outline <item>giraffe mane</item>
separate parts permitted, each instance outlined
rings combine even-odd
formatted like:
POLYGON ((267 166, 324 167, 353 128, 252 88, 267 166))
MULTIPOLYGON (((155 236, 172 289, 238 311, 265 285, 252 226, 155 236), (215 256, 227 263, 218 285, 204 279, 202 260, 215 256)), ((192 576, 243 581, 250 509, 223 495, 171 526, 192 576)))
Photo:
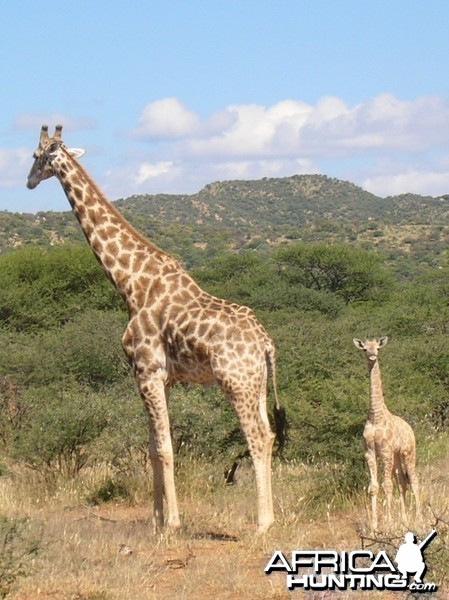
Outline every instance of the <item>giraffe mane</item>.
POLYGON ((164 251, 142 234, 128 221, 125 218, 106 197, 80 162, 79 162, 69 153, 64 145, 63 147, 68 161, 76 163, 77 169, 82 172, 87 182, 97 193, 101 202, 107 205, 108 209, 127 230, 132 233, 133 237, 151 250, 159 252, 160 254, 170 258, 177 264, 179 264, 177 260, 170 254, 164 251))

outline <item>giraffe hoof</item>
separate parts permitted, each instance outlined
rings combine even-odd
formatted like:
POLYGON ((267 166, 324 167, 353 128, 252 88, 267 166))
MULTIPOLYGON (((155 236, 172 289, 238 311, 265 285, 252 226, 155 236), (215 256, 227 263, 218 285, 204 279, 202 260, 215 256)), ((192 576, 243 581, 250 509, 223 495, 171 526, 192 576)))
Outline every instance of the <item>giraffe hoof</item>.
POLYGON ((264 524, 260 524, 257 526, 256 533, 257 536, 265 535, 273 524, 273 521, 268 522, 270 523, 264 524))

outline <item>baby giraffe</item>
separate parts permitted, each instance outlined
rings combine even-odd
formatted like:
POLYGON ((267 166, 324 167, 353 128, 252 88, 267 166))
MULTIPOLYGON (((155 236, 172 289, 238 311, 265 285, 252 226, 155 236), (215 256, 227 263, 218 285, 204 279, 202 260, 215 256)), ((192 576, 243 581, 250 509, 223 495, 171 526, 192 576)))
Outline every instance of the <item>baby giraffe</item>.
POLYGON ((378 529, 377 507, 377 497, 379 488, 377 470, 377 458, 382 462, 384 473, 384 480, 383 485, 386 497, 386 521, 390 524, 393 487, 393 473, 396 478, 399 486, 402 518, 406 521, 405 498, 408 481, 415 497, 416 513, 419 514, 419 503, 418 482, 415 463, 416 449, 415 435, 410 425, 401 418, 391 413, 386 406, 384 401, 378 356, 378 351, 387 344, 388 338, 383 336, 379 340, 371 339, 364 341, 357 339, 353 339, 355 346, 364 351, 368 364, 370 380, 370 403, 368 416, 363 435, 364 439, 365 457, 370 473, 369 493, 371 497, 371 523, 373 531, 378 529))

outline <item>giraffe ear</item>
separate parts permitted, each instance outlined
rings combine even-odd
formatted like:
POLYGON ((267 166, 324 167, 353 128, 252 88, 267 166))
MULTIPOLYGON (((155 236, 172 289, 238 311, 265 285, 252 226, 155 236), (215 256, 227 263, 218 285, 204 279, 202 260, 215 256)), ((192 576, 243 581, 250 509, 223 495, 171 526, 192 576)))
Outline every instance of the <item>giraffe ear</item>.
POLYGON ((388 341, 388 337, 386 336, 379 338, 379 345, 378 347, 380 348, 386 345, 388 341))
POLYGON ((355 338, 353 338, 353 342, 355 346, 359 349, 364 350, 364 344, 362 340, 355 338))
POLYGON ((80 148, 68 148, 67 150, 70 155, 75 158, 79 158, 85 154, 85 150, 80 148))

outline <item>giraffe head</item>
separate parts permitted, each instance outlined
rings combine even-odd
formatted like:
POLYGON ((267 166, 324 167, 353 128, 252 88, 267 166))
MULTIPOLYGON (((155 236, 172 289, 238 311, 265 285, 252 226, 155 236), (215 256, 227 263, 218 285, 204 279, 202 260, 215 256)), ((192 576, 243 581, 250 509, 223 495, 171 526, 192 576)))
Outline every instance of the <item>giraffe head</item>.
POLYGON ((362 350, 365 354, 369 363, 373 363, 377 361, 379 349, 385 346, 388 341, 388 337, 385 336, 378 339, 368 339, 364 341, 356 338, 353 339, 353 343, 357 348, 362 350))
POLYGON ((62 125, 57 125, 53 137, 48 136, 48 125, 43 125, 41 129, 39 144, 37 148, 33 154, 34 162, 28 176, 27 185, 28 189, 33 189, 42 181, 51 177, 55 174, 52 164, 55 159, 58 155, 63 150, 72 156, 78 158, 84 154, 84 150, 78 149, 67 149, 61 139, 62 125))

